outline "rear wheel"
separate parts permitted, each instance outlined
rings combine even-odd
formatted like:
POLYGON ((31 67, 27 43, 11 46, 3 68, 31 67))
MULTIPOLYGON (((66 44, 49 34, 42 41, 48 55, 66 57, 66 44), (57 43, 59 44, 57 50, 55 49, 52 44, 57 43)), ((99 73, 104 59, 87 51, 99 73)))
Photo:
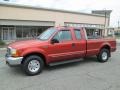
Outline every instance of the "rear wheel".
POLYGON ((26 74, 31 76, 39 74, 42 70, 44 65, 43 59, 41 57, 34 55, 27 57, 24 62, 23 65, 23 69, 26 74))
POLYGON ((101 49, 101 50, 97 56, 98 61, 101 62, 107 62, 110 56, 110 51, 107 49, 101 49))

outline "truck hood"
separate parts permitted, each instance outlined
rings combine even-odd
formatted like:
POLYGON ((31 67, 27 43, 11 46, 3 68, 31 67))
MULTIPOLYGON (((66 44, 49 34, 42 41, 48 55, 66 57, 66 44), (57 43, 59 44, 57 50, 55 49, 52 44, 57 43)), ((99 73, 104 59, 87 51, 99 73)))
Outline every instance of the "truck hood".
POLYGON ((35 40, 27 40, 23 41, 17 41, 12 43, 7 47, 11 47, 17 49, 23 48, 32 47, 40 46, 45 44, 45 41, 35 40))

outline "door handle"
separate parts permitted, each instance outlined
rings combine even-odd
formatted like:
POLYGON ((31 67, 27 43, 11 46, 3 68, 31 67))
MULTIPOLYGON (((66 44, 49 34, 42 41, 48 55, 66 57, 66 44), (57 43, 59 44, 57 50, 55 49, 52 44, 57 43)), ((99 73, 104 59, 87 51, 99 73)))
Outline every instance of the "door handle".
POLYGON ((75 43, 72 43, 72 47, 75 47, 75 43))

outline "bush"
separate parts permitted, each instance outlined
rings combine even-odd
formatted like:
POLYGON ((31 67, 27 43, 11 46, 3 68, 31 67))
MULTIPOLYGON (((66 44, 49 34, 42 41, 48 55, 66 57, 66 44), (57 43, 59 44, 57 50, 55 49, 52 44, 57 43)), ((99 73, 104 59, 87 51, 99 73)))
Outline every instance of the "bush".
POLYGON ((1 46, 6 44, 5 43, 5 42, 1 40, 0 39, 0 44, 1 46))

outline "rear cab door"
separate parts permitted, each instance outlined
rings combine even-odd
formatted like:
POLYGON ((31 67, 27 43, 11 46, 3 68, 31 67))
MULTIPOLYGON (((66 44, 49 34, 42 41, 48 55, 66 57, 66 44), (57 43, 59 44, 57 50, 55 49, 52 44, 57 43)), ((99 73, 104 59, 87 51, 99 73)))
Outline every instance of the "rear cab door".
POLYGON ((74 58, 80 58, 85 56, 86 54, 86 41, 85 34, 82 28, 73 28, 72 32, 73 34, 73 38, 74 36, 73 41, 74 47, 72 47, 74 54, 74 58))

